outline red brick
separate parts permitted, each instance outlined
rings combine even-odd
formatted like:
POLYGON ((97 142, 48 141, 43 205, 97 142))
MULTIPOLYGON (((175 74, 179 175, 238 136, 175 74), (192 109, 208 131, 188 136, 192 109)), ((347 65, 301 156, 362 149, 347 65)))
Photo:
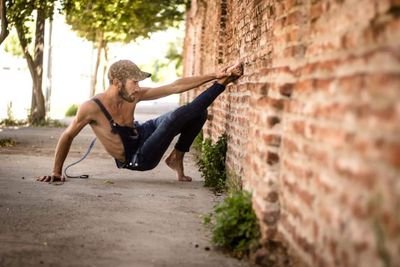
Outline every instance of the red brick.
POLYGON ((267 118, 268 126, 271 128, 277 124, 280 123, 280 118, 277 116, 268 116, 267 118))
POLYGON ((283 147, 285 150, 286 151, 291 153, 292 154, 296 153, 300 151, 300 148, 299 148, 297 143, 288 138, 283 138, 282 144, 283 142, 283 147))
POLYGON ((294 184, 290 183, 287 179, 283 179, 283 184, 285 187, 287 189, 298 198, 301 200, 311 209, 315 198, 313 195, 306 191, 300 188, 294 184))
POLYGON ((298 134, 299 135, 304 136, 305 134, 305 122, 303 121, 295 121, 289 124, 294 133, 298 134))
POLYGON ((309 181, 315 177, 312 176, 314 176, 313 172, 306 167, 304 166, 299 166, 293 163, 292 161, 288 160, 284 160, 283 163, 283 167, 285 171, 285 172, 289 172, 293 174, 294 177, 296 177, 296 180, 303 180, 307 182, 311 182, 309 181))
POLYGON ((280 86, 279 90, 281 94, 282 95, 288 97, 290 97, 292 93, 293 89, 293 84, 285 84, 281 86, 280 86))
POLYGON ((273 191, 273 192, 268 193, 266 200, 269 202, 277 202, 279 198, 279 194, 278 193, 273 191))
POLYGON ((365 188, 371 190, 376 185, 377 181, 376 179, 377 175, 370 167, 371 166, 365 165, 364 167, 356 169, 352 168, 352 166, 346 165, 339 163, 340 161, 336 160, 334 163, 334 168, 337 173, 352 182, 365 186, 365 188))
POLYGON ((276 153, 269 151, 267 153, 267 163, 270 165, 274 165, 278 163, 279 161, 279 155, 276 153))
POLYGON ((264 135, 264 142, 269 145, 272 146, 279 147, 281 142, 281 137, 279 135, 267 134, 268 135, 264 135))

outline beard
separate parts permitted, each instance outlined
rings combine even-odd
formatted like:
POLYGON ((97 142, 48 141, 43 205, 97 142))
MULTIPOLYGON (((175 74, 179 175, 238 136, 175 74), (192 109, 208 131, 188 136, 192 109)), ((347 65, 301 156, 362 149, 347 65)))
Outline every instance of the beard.
POLYGON ((126 101, 131 103, 134 102, 135 98, 134 96, 129 95, 129 94, 126 89, 125 85, 122 85, 121 89, 119 91, 119 93, 118 93, 121 98, 126 101))

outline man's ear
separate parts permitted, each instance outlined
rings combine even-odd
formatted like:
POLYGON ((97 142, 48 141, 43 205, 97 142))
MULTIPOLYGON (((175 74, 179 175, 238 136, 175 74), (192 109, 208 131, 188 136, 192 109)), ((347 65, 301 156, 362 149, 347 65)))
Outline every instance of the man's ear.
POLYGON ((115 86, 119 87, 120 83, 122 83, 118 80, 120 79, 115 78, 112 80, 112 84, 115 86))

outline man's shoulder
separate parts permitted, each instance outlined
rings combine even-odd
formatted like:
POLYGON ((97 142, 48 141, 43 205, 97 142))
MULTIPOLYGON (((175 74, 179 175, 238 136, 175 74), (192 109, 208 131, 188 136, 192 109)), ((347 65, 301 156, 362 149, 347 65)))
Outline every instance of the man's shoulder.
POLYGON ((97 104, 92 100, 94 99, 89 99, 81 103, 80 108, 81 109, 84 111, 88 112, 97 110, 97 104))
POLYGON ((80 104, 78 111, 78 119, 88 120, 89 121, 95 120, 98 115, 99 111, 99 109, 97 105, 93 100, 94 99, 88 99, 80 104))

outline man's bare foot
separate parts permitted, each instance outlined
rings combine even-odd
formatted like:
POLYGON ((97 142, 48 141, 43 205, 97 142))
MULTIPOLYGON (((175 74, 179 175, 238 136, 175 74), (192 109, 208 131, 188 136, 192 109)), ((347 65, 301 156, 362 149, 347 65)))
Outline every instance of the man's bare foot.
POLYGON ((179 151, 175 149, 174 149, 168 157, 166 158, 165 163, 172 169, 176 171, 178 180, 181 181, 189 182, 192 181, 192 178, 184 174, 183 162, 184 152, 179 151))

